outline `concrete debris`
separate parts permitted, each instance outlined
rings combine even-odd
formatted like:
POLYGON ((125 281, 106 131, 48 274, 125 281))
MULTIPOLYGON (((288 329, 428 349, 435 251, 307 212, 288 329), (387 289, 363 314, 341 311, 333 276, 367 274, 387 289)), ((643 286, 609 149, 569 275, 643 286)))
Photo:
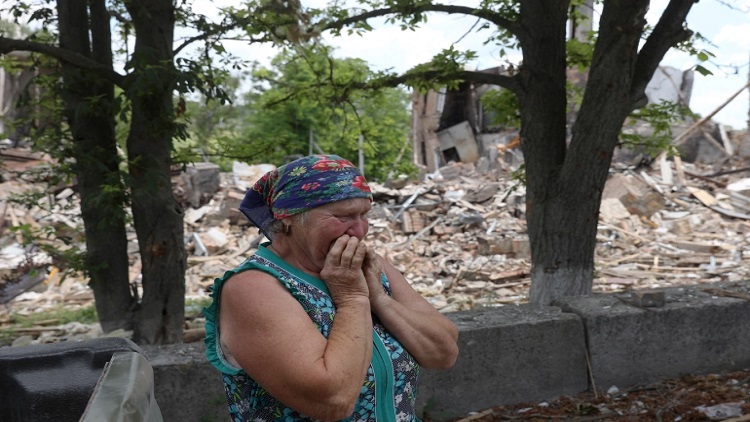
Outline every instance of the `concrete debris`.
MULTIPOLYGON (((526 303, 530 284, 531 250, 525 222, 525 189, 510 174, 501 159, 506 153, 496 156, 496 163, 480 172, 477 163, 450 163, 425 176, 424 181, 393 184, 371 183, 375 200, 370 218, 370 243, 404 273, 415 289, 443 312, 526 303)), ((626 292, 679 285, 750 279, 750 267, 742 264, 750 255, 750 179, 743 176, 745 160, 737 155, 723 164, 723 173, 701 162, 687 163, 671 159, 653 161, 651 167, 615 162, 603 193, 596 247, 594 292, 626 292)), ((76 209, 75 185, 62 187, 44 200, 60 211, 49 217, 39 206, 26 210, 9 200, 11 194, 38 188, 14 173, 15 167, 43 166, 47 159, 16 149, 8 153, 29 157, 27 161, 5 162, 0 185, 0 250, 2 254, 0 297, 5 305, 0 311, 0 326, 7 326, 11 314, 32 314, 63 304, 71 309, 92 305, 93 296, 83 276, 51 277, 61 270, 37 248, 24 245, 17 228, 26 224, 37 227, 54 223, 57 228, 81 229, 80 219, 65 209, 76 209), (25 266, 39 269, 44 276, 20 290, 12 288, 19 283, 25 266)), ((186 205, 185 224, 186 244, 189 254, 186 281, 186 299, 205 300, 214 279, 244 260, 265 238, 236 210, 248 186, 274 166, 237 163, 232 173, 219 173, 213 165, 195 166, 172 177, 176 195, 186 205)), ((33 338, 16 341, 48 342, 68 338, 101 335, 100 329, 92 327, 89 332, 51 324, 16 333, 33 338)), ((140 285, 140 267, 136 236, 130 232, 131 282, 140 285)), ((664 299, 655 294, 630 295, 628 300, 641 307, 659 307, 664 299)), ((189 339, 199 338, 201 319, 197 312, 187 323, 189 339)), ((83 237, 70 236, 71 247, 85 248, 83 237)))
POLYGON ((732 418, 739 418, 743 415, 742 407, 745 403, 742 401, 740 402, 724 403, 711 406, 702 405, 695 408, 702 413, 712 421, 723 421, 732 418))

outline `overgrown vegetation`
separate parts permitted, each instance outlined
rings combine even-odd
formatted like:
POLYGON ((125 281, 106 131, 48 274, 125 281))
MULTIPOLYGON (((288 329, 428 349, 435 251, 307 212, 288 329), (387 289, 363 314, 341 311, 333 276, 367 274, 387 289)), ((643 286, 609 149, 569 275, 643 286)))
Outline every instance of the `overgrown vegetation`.
POLYGON ((0 347, 9 345, 17 338, 21 336, 33 333, 27 329, 38 327, 48 327, 64 325, 73 322, 78 322, 82 324, 93 324, 97 322, 98 318, 95 307, 91 305, 76 308, 66 304, 60 304, 46 311, 23 314, 17 312, 9 314, 9 320, 3 322, 3 328, 0 328, 0 347))
MULTIPOLYGON (((31 333, 27 329, 45 327, 50 328, 64 325, 74 322, 85 324, 94 324, 98 322, 98 318, 95 306, 93 304, 77 307, 66 304, 61 304, 40 312, 25 313, 17 312, 10 313, 7 319, 0 321, 3 326, 0 330, 0 347, 10 345, 15 338, 31 333)), ((185 319, 194 319, 202 317, 201 311, 203 307, 210 305, 211 298, 190 298, 185 300, 185 319)))
POLYGON ((250 74, 249 92, 239 93, 239 79, 229 78, 225 86, 233 103, 222 104, 207 98, 187 105, 186 117, 189 122, 190 141, 182 144, 178 150, 182 159, 207 160, 220 164, 225 171, 230 170, 232 161, 240 161, 252 164, 265 163, 280 165, 289 157, 323 152, 337 154, 357 164, 361 147, 365 164, 365 173, 369 179, 383 181, 391 174, 413 174, 417 171, 409 159, 398 160, 399 156, 408 158, 411 148, 409 137, 410 124, 409 95, 401 88, 388 88, 362 91, 354 88, 364 85, 376 76, 361 59, 331 59, 332 50, 320 45, 310 45, 282 50, 272 61, 270 67, 255 66, 250 74))

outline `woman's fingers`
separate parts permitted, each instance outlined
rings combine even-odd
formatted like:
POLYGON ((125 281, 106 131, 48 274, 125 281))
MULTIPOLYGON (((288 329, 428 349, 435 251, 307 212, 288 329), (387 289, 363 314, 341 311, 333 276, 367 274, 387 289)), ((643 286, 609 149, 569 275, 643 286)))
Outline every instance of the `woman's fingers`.
POLYGON ((360 269, 367 255, 367 248, 366 244, 355 237, 347 235, 343 235, 336 240, 330 250, 326 259, 329 260, 329 264, 345 268, 360 269))
POLYGON ((342 256, 347 244, 349 236, 345 235, 335 240, 332 245, 326 257, 326 263, 335 266, 341 266, 342 256))
POLYGON ((368 289, 363 269, 364 261, 367 255, 367 245, 356 237, 345 235, 335 241, 329 251, 324 267, 321 272, 321 277, 327 284, 335 303, 341 303, 353 297, 368 297, 368 289))
MULTIPOLYGON (((351 263, 351 268, 358 269, 363 269, 363 264, 366 258, 368 249, 366 244, 362 241, 357 241, 356 248, 353 255, 351 263)), ((357 239, 356 237, 352 237, 351 239, 357 239)))
POLYGON ((352 262, 356 253, 358 242, 357 238, 346 235, 343 235, 347 237, 344 249, 342 252, 341 257, 340 265, 344 268, 352 268, 352 262))

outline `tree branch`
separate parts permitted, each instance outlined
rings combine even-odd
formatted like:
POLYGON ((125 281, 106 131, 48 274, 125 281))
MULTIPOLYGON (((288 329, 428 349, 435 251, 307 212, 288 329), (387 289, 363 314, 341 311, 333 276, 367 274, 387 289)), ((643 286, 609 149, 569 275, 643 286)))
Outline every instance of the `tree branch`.
POLYGON ((697 0, 670 0, 659 21, 638 55, 631 91, 631 98, 636 99, 643 97, 647 85, 667 51, 679 43, 690 38, 693 32, 686 28, 686 17, 697 0))
POLYGON ((110 81, 120 87, 125 88, 126 77, 116 72, 104 65, 86 56, 52 45, 25 40, 18 40, 0 36, 0 54, 6 54, 12 51, 24 51, 40 53, 86 70, 92 71, 97 73, 102 77, 110 81))
MULTIPOLYGON (((174 55, 176 56, 185 48, 194 42, 201 41, 224 34, 229 31, 237 28, 237 23, 220 25, 219 25, 198 35, 185 39, 178 47, 174 49, 174 55)), ((253 38, 245 39, 249 44, 277 41, 277 39, 270 36, 266 36, 259 38, 253 38)))
POLYGON ((368 11, 360 14, 339 20, 327 23, 323 29, 341 29, 346 26, 372 18, 390 15, 407 14, 426 12, 441 12, 449 14, 460 14, 474 16, 488 21, 507 30, 516 36, 520 28, 517 22, 507 19, 494 12, 485 9, 454 5, 432 4, 427 4, 414 6, 406 10, 392 7, 368 11))
POLYGON ((401 84, 405 84, 413 80, 428 80, 437 83, 459 80, 485 85, 496 85, 510 90, 515 93, 519 92, 520 86, 517 80, 514 76, 503 75, 484 71, 460 71, 448 73, 440 70, 426 70, 422 71, 412 71, 399 75, 377 79, 374 83, 367 83, 356 86, 356 88, 366 89, 369 88, 394 87, 401 84))
MULTIPOLYGON (((489 85, 496 85, 513 91, 521 87, 515 77, 482 71, 462 71, 450 73, 436 70, 429 70, 425 71, 414 71, 403 74, 379 78, 368 82, 352 82, 346 85, 337 86, 341 90, 335 97, 346 102, 350 91, 355 90, 376 90, 389 87, 395 87, 413 80, 428 80, 438 84, 445 82, 459 80, 489 85)), ((296 90, 289 92, 283 97, 267 103, 266 107, 272 107, 290 100, 298 96, 303 95, 310 89, 316 89, 330 84, 325 81, 321 81, 316 84, 309 86, 302 90, 296 90)))

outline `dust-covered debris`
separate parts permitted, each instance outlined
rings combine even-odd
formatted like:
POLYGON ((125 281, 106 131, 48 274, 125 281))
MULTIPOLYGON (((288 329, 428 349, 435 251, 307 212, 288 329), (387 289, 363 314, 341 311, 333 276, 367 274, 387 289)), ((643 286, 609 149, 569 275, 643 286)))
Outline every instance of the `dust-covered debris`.
MULTIPOLYGON (((377 250, 403 272, 414 288, 442 312, 526 302, 530 285, 531 253, 525 218, 525 189, 502 164, 493 166, 451 162, 417 182, 397 178, 399 183, 372 183, 374 202, 370 217, 370 241, 377 250)), ((750 267, 743 264, 750 253, 750 179, 745 159, 736 154, 717 171, 714 164, 689 163, 660 157, 649 165, 615 162, 603 193, 597 237, 594 292, 617 292, 692 284, 750 279, 750 267)), ((51 215, 36 206, 27 210, 8 200, 11 194, 37 188, 13 170, 43 165, 47 159, 18 149, 8 153, 26 159, 5 164, 0 187, 0 273, 0 297, 5 304, 0 311, 0 325, 8 329, 12 313, 40 312, 60 304, 77 307, 92 305, 93 297, 82 276, 60 277, 61 269, 33 245, 24 245, 18 231, 10 228, 28 225, 35 227, 51 224, 74 231, 81 228, 75 186, 62 187, 46 196, 46 206, 58 211, 51 215), (37 268, 36 279, 19 289, 25 266, 37 268)), ((215 166, 197 166, 188 171, 177 172, 173 178, 175 195, 185 206, 185 240, 189 255, 186 276, 186 299, 205 300, 214 279, 249 256, 265 238, 236 210, 248 186, 274 166, 237 163, 231 173, 217 173, 215 166)), ((63 327, 39 327, 38 333, 29 333, 33 341, 54 341, 72 336, 63 327), (47 330, 55 335, 45 337, 47 330)), ((131 283, 139 285, 140 267, 136 236, 130 232, 131 283)), ((187 329, 199 328, 199 315, 185 325, 187 329)), ((78 236, 70 247, 85 248, 84 239, 78 236)), ((98 328, 92 328, 90 336, 100 335, 98 328)))

